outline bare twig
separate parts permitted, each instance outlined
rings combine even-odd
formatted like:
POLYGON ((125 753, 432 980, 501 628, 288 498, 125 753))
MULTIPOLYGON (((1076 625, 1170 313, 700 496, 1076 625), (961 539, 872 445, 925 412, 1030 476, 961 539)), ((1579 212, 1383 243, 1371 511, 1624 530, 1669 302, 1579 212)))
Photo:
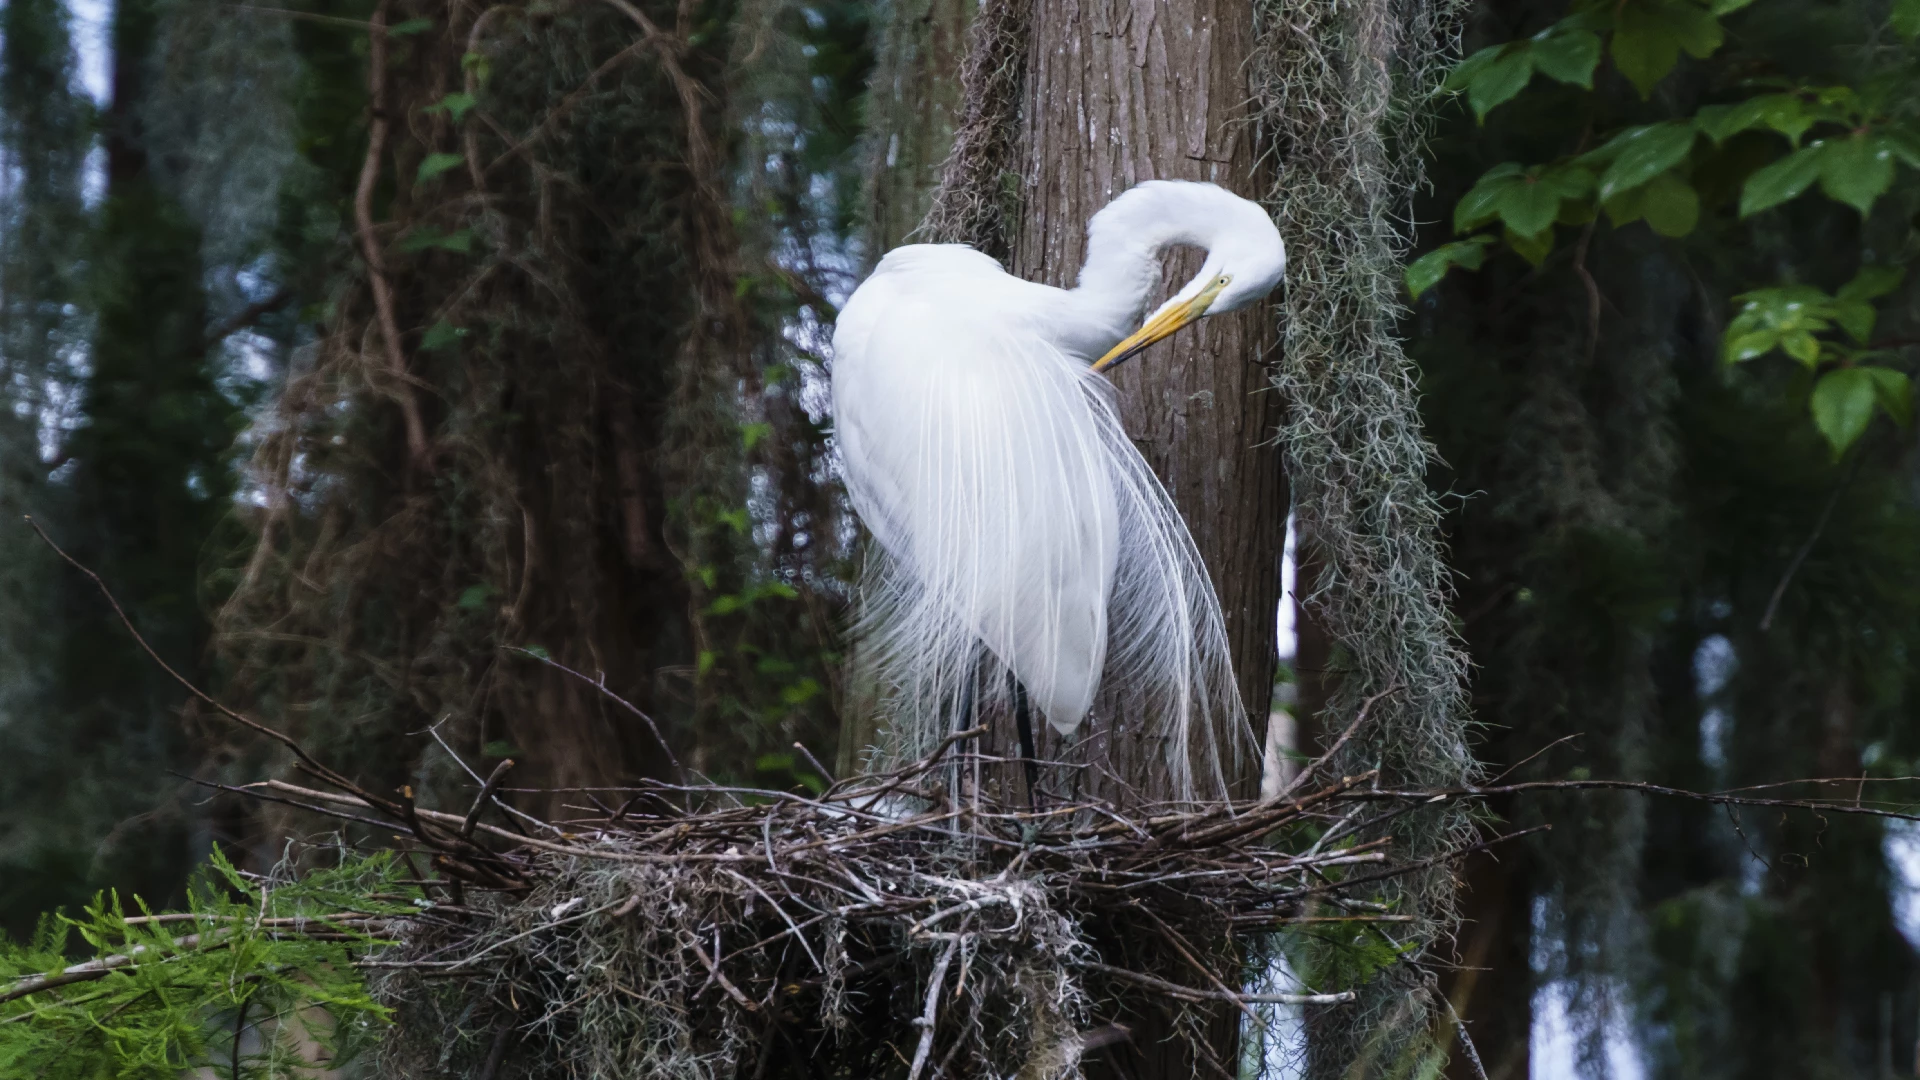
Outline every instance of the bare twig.
POLYGON ((689 779, 663 734, 653 719, 645 712, 605 686, 604 678, 594 679, 543 654, 520 646, 500 646, 506 651, 518 653, 530 657, 558 670, 595 688, 598 692, 645 722, 677 775, 685 782, 689 779))
POLYGON ((284 746, 319 776, 331 783, 362 798, 370 806, 393 813, 398 808, 376 799, 340 774, 323 765, 289 735, 235 711, 202 690, 172 667, 142 636, 112 592, 100 576, 62 549, 31 516, 27 514, 25 521, 57 555, 89 579, 110 605, 119 621, 146 655, 191 695, 229 719, 252 731, 284 746))
POLYGON ((392 392, 401 410, 410 454, 415 467, 426 469, 431 465, 425 426, 410 382, 398 324, 393 292, 373 217, 373 198, 382 166, 389 126, 385 89, 388 39, 386 24, 389 0, 379 0, 372 14, 368 49, 368 89, 370 113, 368 144, 356 188, 354 206, 357 235, 368 274, 388 367, 394 381, 392 392))
POLYGON ((1082 964, 1086 969, 1157 990, 1179 999, 1191 1001, 1225 1001, 1239 1004, 1256 1003, 1303 1005, 1309 1004, 1322 1005, 1351 1003, 1357 996, 1351 991, 1328 994, 1260 994, 1207 991, 1181 985, 1149 975, 1097 962, 1089 961, 1082 964))
POLYGON ((1332 759, 1361 727, 1375 704, 1386 697, 1399 691, 1401 687, 1397 683, 1365 699, 1357 711, 1354 719, 1326 752, 1311 762, 1294 777, 1274 801, 1283 800, 1302 785, 1313 773, 1332 759))
POLYGON ((492 771, 483 784, 472 805, 459 833, 461 840, 470 840, 482 810, 497 789, 504 776, 515 764, 512 758, 502 760, 492 771))
POLYGON ((1864 458, 1862 454, 1856 454, 1843 479, 1831 492, 1806 539, 1793 556, 1771 594, 1757 627, 1762 632, 1769 630, 1788 586, 1823 534, 1839 501, 1852 482, 1864 458))
POLYGON ((909 1070, 907 1080, 918 1080, 930 1054, 934 1040, 936 1012, 946 973, 954 956, 960 947, 963 938, 956 934, 950 941, 935 964, 929 979, 923 1010, 916 1023, 920 1030, 915 1052, 909 1070))

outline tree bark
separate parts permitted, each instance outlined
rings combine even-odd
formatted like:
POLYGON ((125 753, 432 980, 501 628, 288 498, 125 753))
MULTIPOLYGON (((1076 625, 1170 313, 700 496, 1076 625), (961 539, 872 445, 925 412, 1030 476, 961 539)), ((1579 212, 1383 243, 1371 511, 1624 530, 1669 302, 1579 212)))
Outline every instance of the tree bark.
MULTIPOLYGON (((1011 228, 1011 270, 1023 278, 1071 287, 1084 257, 1086 221, 1102 206, 1138 182, 1151 179, 1205 180, 1251 198, 1261 191, 1245 106, 1250 97, 1245 75, 1254 30, 1249 7, 1216 0, 1094 0, 1033 6, 1020 128, 1020 213, 1011 228)), ((1263 364, 1274 343, 1271 315, 1264 307, 1211 318, 1151 350, 1115 373, 1124 425, 1185 518, 1220 598, 1241 695, 1257 729, 1265 726, 1275 663, 1275 628, 1287 493, 1277 454, 1268 444, 1281 413, 1263 364)), ((1222 1006, 1205 1019, 1205 1048, 1197 1056, 1176 1033, 1175 1020, 1160 1004, 1121 998, 1120 1009, 1133 1037, 1086 1062, 1089 1077, 1192 1077, 1237 1060, 1238 1012, 1222 1006)), ((1142 797, 1160 798, 1150 754, 1112 761, 1142 797)), ((1200 253, 1187 251, 1168 261, 1163 292, 1171 293, 1198 271, 1200 253)), ((1257 785, 1252 754, 1242 775, 1229 778, 1243 793, 1257 785)))
MULTIPOLYGON (((1148 179, 1205 180, 1251 198, 1261 191, 1244 107, 1250 96, 1244 74, 1254 31, 1247 7, 1217 0, 1096 0, 1090 3, 1037 5, 1033 11, 1021 132, 1021 207, 1010 268, 1020 277, 1070 287, 1083 261, 1087 218, 1127 188, 1148 179)), ((1266 446, 1280 417, 1263 362, 1275 345, 1270 313, 1260 308, 1211 318, 1153 348, 1115 373, 1124 424, 1185 518, 1220 597, 1242 697, 1256 725, 1264 725, 1275 662, 1275 621, 1287 496, 1277 453, 1266 446)), ((1168 295, 1198 271, 1200 254, 1184 252, 1170 261, 1164 287, 1168 295)))

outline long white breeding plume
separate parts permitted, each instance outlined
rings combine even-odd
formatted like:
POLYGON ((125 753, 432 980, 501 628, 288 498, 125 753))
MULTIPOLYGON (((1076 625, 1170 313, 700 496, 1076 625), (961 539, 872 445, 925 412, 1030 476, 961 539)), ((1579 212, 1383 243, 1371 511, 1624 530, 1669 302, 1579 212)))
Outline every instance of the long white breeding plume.
POLYGON ((1192 796, 1197 762, 1223 790, 1226 772, 1215 732, 1249 732, 1231 668, 1220 608, 1193 542, 1167 494, 1121 427, 1111 385, 1097 373, 1200 317, 1255 302, 1277 283, 1285 262, 1277 231, 1260 208, 1209 184, 1154 182, 1134 188, 1096 215, 1089 227, 1089 256, 1076 289, 1062 290, 1012 278, 993 259, 961 245, 912 245, 891 251, 845 305, 836 325, 832 376, 837 444, 852 505, 877 541, 863 581, 857 655, 903 753, 922 752, 949 732, 972 722, 972 709, 1010 699, 1009 671, 1056 731, 1071 735, 1091 712, 1141 726, 1162 740, 1173 792, 1192 796), (1159 254, 1176 243, 1206 247, 1210 255, 1200 274, 1129 336, 1160 271, 1159 254))

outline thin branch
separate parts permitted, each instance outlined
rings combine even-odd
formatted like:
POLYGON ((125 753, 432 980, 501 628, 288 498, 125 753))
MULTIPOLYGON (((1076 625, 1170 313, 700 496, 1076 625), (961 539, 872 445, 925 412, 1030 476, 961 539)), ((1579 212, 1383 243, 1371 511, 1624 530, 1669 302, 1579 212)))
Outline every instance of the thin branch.
POLYGON ((1809 535, 1791 560, 1773 591, 1757 628, 1763 632, 1769 630, 1788 586, 1823 534, 1840 499, 1852 482, 1865 456, 1857 453, 1845 476, 1828 497, 1809 535))
POLYGON ((410 455, 417 468, 431 467, 426 431, 412 388, 399 330, 392 287, 373 219, 373 200, 390 127, 385 99, 388 35, 385 29, 389 0, 380 0, 372 14, 368 61, 368 91, 371 114, 367 148, 355 191, 354 208, 357 235, 367 268, 388 368, 396 380, 392 391, 402 412, 410 455))
POLYGON ((643 38, 618 52, 600 65, 552 109, 526 134, 502 152, 483 169, 483 174, 491 174, 508 160, 523 153, 574 108, 603 76, 655 46, 650 38, 643 38))
POLYGON ((281 744, 326 781, 363 798, 370 806, 393 813, 397 808, 374 798, 341 775, 320 763, 291 736, 235 711, 202 690, 172 667, 142 636, 125 610, 101 577, 61 548, 31 515, 24 515, 25 521, 57 555, 89 579, 110 605, 122 625, 151 660, 194 697, 245 728, 281 744))
POLYGON ((479 814, 497 789, 504 776, 515 764, 514 759, 506 758, 499 763, 485 781, 461 827, 460 834, 461 840, 470 840, 478 820, 479 814))
POLYGON ((600 693, 644 721, 660 746, 677 775, 686 783, 689 778, 655 721, 645 712, 605 686, 604 677, 598 679, 590 678, 584 674, 535 651, 519 646, 500 646, 506 651, 519 653, 537 660, 593 687, 600 693))
POLYGON ((1401 689, 1396 683, 1365 699, 1358 710, 1354 719, 1326 752, 1311 762, 1295 776, 1273 801, 1283 800, 1302 785, 1313 773, 1333 758, 1345 745, 1364 723, 1375 703, 1401 689))
POLYGON ((1155 989, 1179 999, 1197 1002, 1206 1001, 1223 1001, 1241 1004, 1255 1004, 1326 1005, 1352 1003, 1357 995, 1351 991, 1328 994, 1259 994, 1210 991, 1185 986, 1141 973, 1097 962, 1086 961, 1078 965, 1086 969, 1155 989))
POLYGON ((918 1080, 930 1054, 934 1040, 937 1006, 947 970, 962 941, 961 935, 956 934, 939 957, 930 976, 922 1013, 915 1023, 920 1029, 917 1045, 909 1070, 907 1080, 918 1080))
POLYGON ((286 307, 297 295, 291 287, 283 286, 268 297, 250 304, 232 317, 209 331, 205 339, 207 347, 218 344, 239 331, 250 328, 255 325, 265 316, 286 307))
POLYGON ((1489 1080, 1488 1074, 1466 1027, 1464 1022, 1455 1009, 1451 1001, 1442 997, 1463 1048, 1478 1080, 1489 1080))

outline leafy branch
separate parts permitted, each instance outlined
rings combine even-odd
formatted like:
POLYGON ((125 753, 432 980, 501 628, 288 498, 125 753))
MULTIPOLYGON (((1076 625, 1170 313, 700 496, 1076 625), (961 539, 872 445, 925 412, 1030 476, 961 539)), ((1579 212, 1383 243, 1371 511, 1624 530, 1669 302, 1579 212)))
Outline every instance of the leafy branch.
MULTIPOLYGON (((1867 217, 1900 179, 1920 171, 1920 133, 1911 98, 1917 72, 1909 50, 1895 68, 1850 85, 1809 85, 1774 77, 1741 81, 1745 96, 1701 106, 1688 115, 1601 132, 1596 144, 1543 163, 1504 162, 1488 169, 1454 207, 1453 228, 1460 239, 1441 245, 1407 267, 1406 282, 1416 300, 1454 268, 1480 270, 1490 254, 1504 247, 1537 267, 1554 251, 1559 226, 1590 229, 1603 213, 1613 229, 1643 221, 1657 235, 1676 239, 1694 233, 1702 221, 1702 185, 1736 188, 1738 221, 1772 210, 1814 191, 1867 217), (1771 160, 1756 160, 1754 134, 1774 143, 1771 160)), ((1685 55, 1706 60, 1727 41, 1721 21, 1753 0, 1578 0, 1569 16, 1530 37, 1481 49, 1456 66, 1444 88, 1464 95, 1479 121, 1529 88, 1537 74, 1592 94, 1605 60, 1647 100, 1685 55)), ((1837 458, 1864 433, 1876 410, 1905 425, 1912 409, 1910 379, 1887 363, 1889 349, 1869 347, 1875 300, 1892 293, 1903 277, 1898 267, 1866 264, 1855 279, 1831 294, 1802 283, 1752 290, 1735 298, 1742 306, 1726 330, 1723 355, 1734 364, 1778 350, 1819 372, 1808 399, 1812 420, 1837 458), (1822 336, 1837 329, 1852 341, 1822 336)), ((1910 43, 1920 33, 1920 0, 1897 0, 1888 27, 1910 43)))

